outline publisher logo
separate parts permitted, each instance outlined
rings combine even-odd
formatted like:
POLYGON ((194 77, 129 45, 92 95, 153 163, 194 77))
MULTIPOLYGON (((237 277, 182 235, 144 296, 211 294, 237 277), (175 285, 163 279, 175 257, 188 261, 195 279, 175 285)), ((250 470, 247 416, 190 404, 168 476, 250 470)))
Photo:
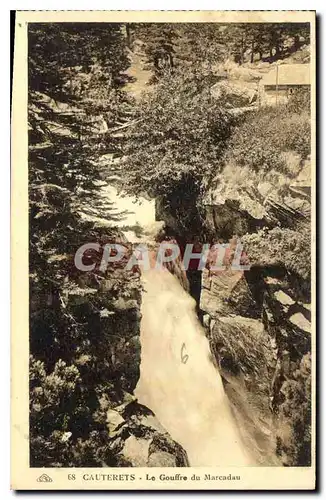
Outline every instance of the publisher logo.
POLYGON ((51 477, 44 473, 44 474, 41 475, 37 480, 37 482, 51 482, 53 481, 51 477))

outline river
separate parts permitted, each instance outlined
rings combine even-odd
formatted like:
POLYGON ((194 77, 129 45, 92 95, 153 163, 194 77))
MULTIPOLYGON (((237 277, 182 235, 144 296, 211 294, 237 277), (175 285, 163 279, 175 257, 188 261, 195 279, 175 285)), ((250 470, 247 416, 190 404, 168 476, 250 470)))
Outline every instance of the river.
POLYGON ((166 270, 152 270, 143 272, 144 291, 142 305, 141 338, 141 355, 140 378, 134 394, 140 403, 150 408, 174 440, 181 444, 186 451, 191 466, 243 466, 254 465, 254 461, 242 442, 231 411, 228 400, 224 392, 221 378, 211 359, 209 344, 195 311, 195 302, 182 287, 176 277, 166 270))
MULTIPOLYGON (((223 387, 221 376, 213 363, 208 341, 195 311, 195 301, 183 288, 176 277, 167 270, 152 270, 142 272, 144 291, 142 299, 141 342, 141 355, 140 378, 134 393, 139 402, 153 411, 160 422, 173 438, 186 450, 190 466, 238 466, 255 465, 253 459, 242 441, 223 387)), ((116 213, 118 218, 112 224, 121 228, 127 240, 134 243, 144 241, 144 237, 152 240, 154 232, 163 224, 155 221, 155 201, 123 195, 113 186, 106 186, 103 190, 103 195, 113 203, 112 214, 116 213), (135 227, 140 227, 144 233, 140 236, 135 233, 135 227)), ((112 223, 103 220, 104 225, 112 223)))

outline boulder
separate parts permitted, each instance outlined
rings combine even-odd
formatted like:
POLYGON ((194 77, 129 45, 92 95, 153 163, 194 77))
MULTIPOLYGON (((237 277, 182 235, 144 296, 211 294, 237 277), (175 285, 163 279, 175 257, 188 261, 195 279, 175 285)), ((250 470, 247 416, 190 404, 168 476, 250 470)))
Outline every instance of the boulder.
POLYGON ((274 295, 275 299, 283 305, 291 305, 295 303, 295 301, 288 295, 281 290, 277 290, 279 291, 274 292, 274 295))
POLYGON ((118 411, 112 409, 108 409, 107 414, 106 423, 108 431, 110 437, 114 437, 123 424, 125 424, 125 421, 118 411))
POLYGON ((211 93, 214 98, 224 101, 226 105, 228 105, 233 108, 234 107, 246 107, 250 105, 257 100, 258 96, 258 84, 255 82, 247 82, 239 80, 227 80, 225 79, 220 81, 211 87, 211 93))
POLYGON ((150 444, 150 440, 140 438, 136 438, 133 434, 125 442, 121 453, 124 457, 124 458, 132 463, 133 467, 147 467, 148 453, 150 444))
POLYGON ((234 234, 240 235, 245 233, 236 227, 241 223, 237 221, 240 213, 243 223, 249 215, 249 223, 251 218, 257 221, 266 221, 270 225, 275 225, 281 220, 284 225, 291 227, 298 217, 306 218, 310 216, 311 202, 311 178, 311 168, 310 161, 301 159, 298 155, 290 151, 282 154, 286 167, 285 171, 281 172, 271 169, 267 172, 262 170, 255 172, 250 165, 238 165, 232 161, 228 161, 221 172, 217 174, 207 187, 204 202, 210 212, 215 206, 223 220, 214 225, 218 235, 224 223, 235 225, 234 234), (233 210, 226 210, 227 206, 233 210), (233 179, 237 179, 236 184, 233 179))
POLYGON ((208 314, 213 318, 217 317, 221 315, 226 316, 229 314, 236 314, 244 316, 255 316, 255 303, 247 282, 242 271, 229 269, 219 272, 211 272, 205 268, 202 273, 202 291, 200 299, 200 309, 208 314))
POLYGON ((110 441, 110 447, 118 456, 120 466, 146 467, 178 467, 187 466, 188 462, 186 453, 180 445, 173 440, 158 420, 151 410, 142 405, 138 404, 133 398, 125 395, 123 403, 118 406, 113 410, 108 410, 107 414, 110 421, 110 429, 108 426, 110 441))
POLYGON ((176 467, 176 458, 173 454, 165 452, 166 451, 156 451, 149 455, 147 465, 149 467, 176 467))
POLYGON ((302 313, 294 313, 289 319, 290 322, 301 329, 302 331, 303 329, 306 333, 310 333, 311 331, 311 327, 310 323, 305 317, 302 313))

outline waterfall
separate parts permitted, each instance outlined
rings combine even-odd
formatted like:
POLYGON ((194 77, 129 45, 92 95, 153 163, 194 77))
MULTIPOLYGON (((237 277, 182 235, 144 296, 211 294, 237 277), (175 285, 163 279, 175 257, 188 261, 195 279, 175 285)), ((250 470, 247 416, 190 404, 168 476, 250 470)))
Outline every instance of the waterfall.
POLYGON ((150 408, 174 440, 178 442, 187 452, 190 466, 237 466, 256 465, 242 441, 225 394, 221 377, 213 363, 207 338, 195 312, 195 301, 183 288, 176 277, 167 270, 152 270, 143 272, 143 281, 144 289, 142 305, 141 338, 141 355, 140 378, 134 393, 140 403, 150 408))

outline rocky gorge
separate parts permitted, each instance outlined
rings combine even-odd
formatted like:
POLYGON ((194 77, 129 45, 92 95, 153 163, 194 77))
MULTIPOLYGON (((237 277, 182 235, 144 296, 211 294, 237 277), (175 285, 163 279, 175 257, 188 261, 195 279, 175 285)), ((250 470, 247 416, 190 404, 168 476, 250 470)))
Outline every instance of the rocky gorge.
MULTIPOLYGON (((236 237, 242 239, 245 254, 251 265, 247 271, 233 270, 226 260, 224 271, 211 271, 208 264, 203 271, 189 271, 181 283, 188 291, 174 289, 176 277, 171 276, 171 284, 165 283, 164 293, 170 293, 172 302, 178 301, 180 295, 190 292, 195 300, 194 308, 208 340, 211 360, 214 366, 216 381, 220 376, 231 413, 244 448, 252 451, 255 465, 297 465, 310 463, 309 409, 310 403, 311 301, 309 280, 305 274, 301 276, 285 265, 277 252, 258 251, 254 241, 250 245, 250 235, 257 239, 257 234, 268 235, 271 230, 278 230, 280 221, 291 228, 294 213, 288 207, 301 205, 301 211, 309 212, 309 197, 292 193, 284 206, 280 198, 273 206, 279 208, 270 215, 268 203, 262 203, 260 196, 250 198, 253 209, 241 207, 230 197, 215 205, 204 205, 206 216, 201 232, 210 235, 215 232, 215 240, 220 232, 225 241, 232 241, 236 237), (304 440, 297 439, 303 432, 304 440), (257 206, 261 211, 257 218, 257 206)), ((132 309, 137 310, 135 328, 131 341, 131 361, 125 348, 121 365, 138 367, 128 390, 126 401, 121 400, 107 412, 110 445, 119 458, 119 462, 135 466, 184 466, 189 463, 186 443, 174 428, 186 424, 179 421, 177 415, 181 394, 170 403, 176 413, 172 424, 162 414, 162 403, 169 412, 169 402, 158 399, 160 391, 154 381, 161 361, 167 378, 165 386, 173 394, 169 379, 179 380, 175 373, 169 373, 170 354, 164 359, 162 339, 144 341, 140 328, 147 322, 146 332, 158 328, 148 318, 151 310, 144 311, 140 301, 118 300, 127 318, 132 309), (154 350, 150 356, 154 363, 150 376, 152 380, 146 389, 139 374, 148 344, 142 342, 152 341, 154 350), (152 390, 155 395, 148 398, 152 390)), ((155 224, 154 217, 161 219, 156 225, 163 234, 167 231, 183 244, 182 231, 172 214, 164 211, 160 203, 156 203, 156 212, 152 210, 152 221, 148 220, 138 235, 132 235, 123 221, 123 233, 136 242, 148 240, 155 224)), ((156 289, 155 303, 151 308, 159 318, 161 313, 158 304, 163 290, 156 289)), ((170 342, 165 320, 159 327, 158 334, 170 342)), ((188 330, 185 317, 176 333, 181 339, 188 330)), ((130 227, 141 226, 141 215, 130 221, 130 227)), ((191 416, 191 393, 188 398, 186 411, 191 416)), ((270 188, 277 200, 278 190, 271 183, 270 188)), ((148 300, 145 286, 142 302, 148 300)), ((170 306, 166 306, 165 314, 171 316, 170 306)), ((202 441, 202 450, 207 457, 207 449, 202 441)), ((212 440, 215 431, 212 426, 209 431, 212 440)), ((132 331, 126 324, 122 331, 132 331)), ((230 189, 218 183, 219 189, 230 189)), ((291 182, 296 182, 292 175, 291 182)))
MULTIPOLYGON (((180 25, 84 25, 82 31, 58 24, 48 27, 30 26, 30 45, 34 51, 29 70, 30 300, 30 463, 32 467, 167 467, 242 465, 273 466, 308 466, 311 461, 311 339, 315 307, 311 284, 311 171, 314 160, 311 154, 310 92, 304 89, 279 106, 262 106, 257 88, 262 77, 276 62, 268 42, 258 61, 245 62, 245 53, 231 55, 223 39, 240 40, 248 26, 180 25), (183 252, 186 244, 230 245, 223 261, 224 268, 216 272, 208 261, 203 269, 192 268, 184 272, 179 261, 157 272, 143 269, 139 262, 125 266, 135 246, 145 244, 154 256, 160 242, 175 241, 183 252), (127 250, 122 261, 102 269, 102 259, 111 243, 123 244, 127 250), (235 243, 242 243, 241 262, 248 266, 244 270, 231 268, 235 243), (88 270, 79 270, 74 256, 88 242, 94 245, 81 259, 88 270), (64 61, 57 57, 68 45, 72 47, 64 61), (105 52, 103 38, 113 50, 105 52), (52 54, 53 66, 48 64, 48 53, 52 54)), ((282 65, 295 53, 309 63, 309 45, 301 55, 289 29, 287 39, 291 52, 284 46, 282 65)), ((266 33, 273 35, 277 26, 265 26, 266 33)), ((310 36, 303 25, 303 39, 307 45, 310 36)), ((252 36, 261 36, 256 26, 252 36)))
MULTIPOLYGON (((205 329, 212 355, 220 374, 237 423, 247 447, 257 451, 257 462, 263 465, 306 465, 310 463, 311 333, 311 302, 309 260, 310 256, 309 226, 310 222, 310 161, 303 162, 293 154, 288 154, 286 158, 289 174, 262 176, 260 181, 252 172, 250 181, 245 173, 234 183, 231 173, 232 165, 227 164, 224 171, 213 182, 213 188, 205 194, 202 234, 217 241, 231 242, 236 238, 242 241, 245 261, 251 263, 247 271, 234 271, 226 260, 224 271, 211 271, 208 264, 203 271, 189 272, 190 287, 197 302, 197 310, 205 329), (305 229, 307 236, 303 248, 297 227, 305 229), (296 190, 290 187, 304 185, 306 189, 296 190)), ((180 234, 176 219, 168 213, 166 219, 175 234, 180 234)), ((165 216, 161 206, 161 217, 165 216)))

